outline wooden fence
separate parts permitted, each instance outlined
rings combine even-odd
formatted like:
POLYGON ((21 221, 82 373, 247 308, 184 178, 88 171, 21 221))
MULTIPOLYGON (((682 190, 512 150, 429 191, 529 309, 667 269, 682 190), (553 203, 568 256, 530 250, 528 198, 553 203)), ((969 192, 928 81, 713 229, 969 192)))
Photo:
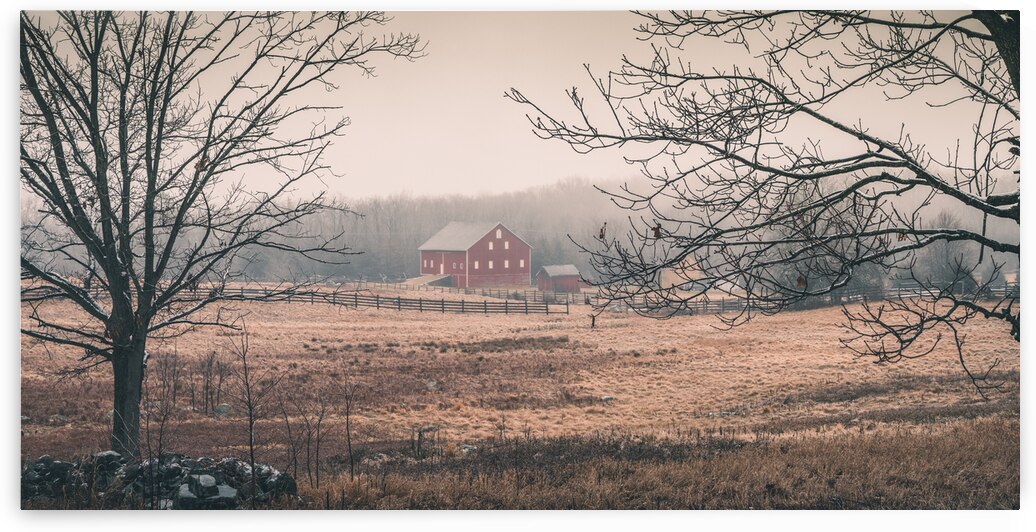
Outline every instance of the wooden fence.
MULTIPOLYGON (((541 291, 534 289, 495 289, 467 288, 399 283, 370 282, 362 281, 345 281, 340 286, 354 288, 358 290, 385 288, 402 290, 474 295, 499 299, 554 304, 579 305, 600 305, 606 302, 604 298, 589 292, 576 293, 541 291)), ((833 293, 814 297, 814 304, 828 304, 855 303, 863 301, 873 301, 890 298, 915 297, 928 294, 926 289, 915 283, 903 283, 893 287, 849 290, 845 289, 833 293)), ((701 299, 689 306, 689 310, 698 313, 720 313, 741 308, 743 304, 742 298, 733 297, 701 299)), ((998 298, 1019 296, 1018 282, 989 288, 989 296, 998 298)), ((649 306, 648 296, 636 296, 625 300, 625 306, 640 308, 649 306)))
POLYGON ((506 300, 498 301, 483 300, 479 301, 394 297, 377 294, 366 294, 359 291, 327 291, 317 290, 295 291, 290 290, 279 292, 257 288, 227 288, 221 296, 228 300, 241 300, 265 298, 288 302, 328 304, 353 308, 369 308, 389 310, 448 313, 501 314, 569 314, 569 304, 551 304, 543 302, 525 301, 514 302, 506 300))
MULTIPOLYGON (((499 314, 569 314, 571 304, 605 304, 606 299, 588 293, 576 294, 530 290, 469 289, 388 283, 349 282, 330 289, 282 290, 253 287, 227 287, 219 296, 225 300, 246 300, 262 298, 268 300, 314 304, 318 303, 357 308, 370 308, 387 310, 450 313, 499 314), (371 288, 394 288, 404 290, 467 294, 495 298, 495 302, 483 299, 478 301, 396 297, 366 293, 371 288)), ((902 284, 896 287, 865 290, 846 290, 812 298, 803 303, 812 307, 926 295, 925 289, 916 285, 902 284)), ((726 298, 701 298, 688 304, 681 313, 698 314, 717 314, 744 309, 744 298, 730 297, 726 298)), ((646 296, 628 298, 610 306, 617 311, 652 311, 658 305, 646 296)), ((1019 297, 1019 288, 1017 282, 988 290, 989 298, 1019 297)), ((186 297, 200 299, 213 296, 207 288, 192 292, 185 292, 186 297)))
POLYGON ((348 286, 358 290, 371 289, 390 289, 470 295, 500 299, 537 302, 553 304, 588 304, 594 296, 584 293, 575 293, 542 291, 532 288, 497 289, 483 288, 462 288, 446 286, 428 285, 416 285, 404 283, 373 282, 360 280, 362 281, 344 281, 341 286, 348 286))

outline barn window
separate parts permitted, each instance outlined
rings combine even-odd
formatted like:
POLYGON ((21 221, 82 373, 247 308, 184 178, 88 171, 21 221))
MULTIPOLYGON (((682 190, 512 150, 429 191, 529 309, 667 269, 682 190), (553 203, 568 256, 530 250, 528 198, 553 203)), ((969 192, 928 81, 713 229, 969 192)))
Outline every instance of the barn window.
POLYGON ((493 242, 491 241, 489 242, 488 243, 488 248, 489 250, 493 250, 493 242))
POLYGON ((479 269, 479 261, 475 260, 477 261, 474 261, 474 269, 479 269))
POLYGON ((434 263, 434 259, 431 259, 430 262, 430 267, 433 267, 433 269, 435 265, 434 263))
POLYGON ((422 261, 422 267, 427 267, 427 259, 426 259, 422 261))
POLYGON ((493 261, 491 260, 489 261, 488 262, 488 269, 493 269, 493 261))
POLYGON ((509 241, 504 241, 504 248, 505 250, 509 249, 509 241))
POLYGON ((520 259, 519 263, 519 267, 522 268, 526 267, 525 266, 525 262, 524 259, 520 259))
MULTIPOLYGON (((498 239, 502 238, 502 231, 501 229, 497 229, 496 232, 496 238, 498 239)), ((506 249, 506 246, 505 247, 506 249)))

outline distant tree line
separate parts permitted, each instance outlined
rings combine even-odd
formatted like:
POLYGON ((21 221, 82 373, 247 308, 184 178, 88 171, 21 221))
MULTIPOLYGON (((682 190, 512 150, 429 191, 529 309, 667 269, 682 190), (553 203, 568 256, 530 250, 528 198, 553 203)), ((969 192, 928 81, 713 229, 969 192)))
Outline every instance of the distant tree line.
POLYGON ((419 276, 418 246, 451 221, 476 222, 501 222, 533 246, 531 266, 533 274, 544 264, 575 264, 585 276, 593 277, 587 258, 569 238, 584 243, 595 238, 604 222, 616 230, 629 226, 625 214, 587 180, 572 178, 550 185, 531 188, 515 192, 472 196, 417 196, 402 194, 345 201, 354 213, 330 212, 307 219, 306 233, 340 236, 355 254, 344 264, 319 264, 268 249, 241 259, 247 261, 246 271, 257 280, 302 275, 340 279, 397 280, 419 276))

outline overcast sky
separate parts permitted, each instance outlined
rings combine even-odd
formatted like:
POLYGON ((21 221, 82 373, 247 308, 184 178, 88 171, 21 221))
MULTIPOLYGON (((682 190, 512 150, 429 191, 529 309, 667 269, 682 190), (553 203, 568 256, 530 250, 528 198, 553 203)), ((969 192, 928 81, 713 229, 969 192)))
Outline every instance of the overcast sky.
MULTIPOLYGON (((525 115, 529 108, 503 97, 512 86, 547 111, 572 118, 572 107, 564 90, 578 85, 594 117, 604 116, 584 64, 602 77, 619 68, 624 55, 643 65, 650 56, 651 44, 638 40, 639 17, 626 11, 554 12, 394 12, 387 26, 368 28, 369 33, 418 33, 425 44, 425 56, 411 62, 380 55, 372 59, 377 76, 363 78, 355 68, 333 74, 340 89, 330 92, 315 88, 302 97, 328 99, 319 104, 340 105, 352 124, 324 158, 339 179, 310 180, 295 190, 305 194, 326 188, 333 194, 353 198, 409 193, 416 195, 480 194, 514 191, 576 177, 597 181, 636 178, 640 169, 626 164, 622 155, 636 156, 637 145, 579 155, 563 142, 536 138, 525 115)), ((957 107, 930 107, 917 98, 887 102, 880 86, 857 88, 824 108, 826 114, 849 124, 861 123, 877 135, 896 140, 905 121, 912 141, 928 145, 932 153, 941 153, 971 133, 971 122, 956 120, 957 107)), ((742 47, 710 39, 691 42, 675 55, 698 71, 767 68, 742 47)), ((216 86, 226 82, 239 68, 230 61, 212 75, 216 86)), ((280 182, 253 171, 245 177, 255 186, 280 182)), ((825 148, 836 154, 841 139, 822 138, 825 148)), ((936 88, 924 92, 930 99, 946 89, 952 98, 960 88, 936 88)), ((798 132, 812 138, 810 127, 798 132)), ((42 17, 56 19, 55 13, 41 13, 42 17)), ((830 132, 821 126, 818 135, 827 136, 830 132)))
MULTIPOLYGON (((414 62, 379 58, 376 78, 349 77, 337 95, 353 123, 328 160, 344 178, 326 183, 333 191, 354 197, 410 192, 416 194, 469 194, 510 191, 554 182, 572 176, 600 181, 637 176, 638 169, 624 163, 621 150, 607 150, 585 155, 574 153, 564 142, 537 139, 525 118, 526 108, 502 96, 512 86, 551 112, 572 111, 563 91, 576 84, 589 101, 594 91, 582 64, 588 63, 598 76, 618 68, 624 54, 636 59, 647 57, 651 45, 637 39, 638 16, 621 10, 590 12, 397 12, 385 31, 418 33, 427 43, 426 56, 414 62)), ((915 140, 934 146, 952 146, 960 136, 969 134, 969 124, 954 123, 952 108, 930 108, 915 99, 888 102, 879 87, 859 90, 837 106, 828 106, 825 111, 852 124, 862 120, 875 132, 897 138, 904 120, 915 140)), ((759 67, 757 60, 738 46, 711 40, 684 48, 680 57, 693 63, 695 70, 759 67)), ((930 97, 939 93, 938 87, 926 93, 930 97)))
POLYGON ((573 85, 588 86, 589 79, 582 66, 585 62, 603 73, 618 66, 624 51, 647 46, 636 40, 637 17, 627 12, 558 13, 554 12, 491 13, 482 12, 396 13, 386 30, 418 33, 427 41, 426 56, 414 62, 381 60, 374 79, 354 77, 337 93, 353 123, 328 160, 346 177, 328 183, 331 188, 351 196, 381 195, 407 191, 417 194, 442 194, 510 191, 554 182, 572 175, 601 180, 631 175, 633 169, 624 163, 619 152, 578 155, 561 142, 540 140, 530 130, 523 107, 503 97, 505 91, 514 86, 530 97, 559 109, 566 105, 564 89, 573 85))

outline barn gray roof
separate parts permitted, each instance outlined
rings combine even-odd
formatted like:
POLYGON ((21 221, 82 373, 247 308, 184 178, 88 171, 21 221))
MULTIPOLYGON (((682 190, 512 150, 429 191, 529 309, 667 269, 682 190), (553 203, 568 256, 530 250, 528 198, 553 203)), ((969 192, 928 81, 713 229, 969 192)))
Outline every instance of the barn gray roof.
POLYGON ((571 264, 566 264, 564 265, 547 265, 542 267, 542 270, 550 277, 555 277, 572 275, 579 276, 580 274, 576 266, 571 264))
POLYGON ((466 251, 480 239, 492 230, 499 223, 473 222, 451 222, 417 248, 421 251, 466 251))

